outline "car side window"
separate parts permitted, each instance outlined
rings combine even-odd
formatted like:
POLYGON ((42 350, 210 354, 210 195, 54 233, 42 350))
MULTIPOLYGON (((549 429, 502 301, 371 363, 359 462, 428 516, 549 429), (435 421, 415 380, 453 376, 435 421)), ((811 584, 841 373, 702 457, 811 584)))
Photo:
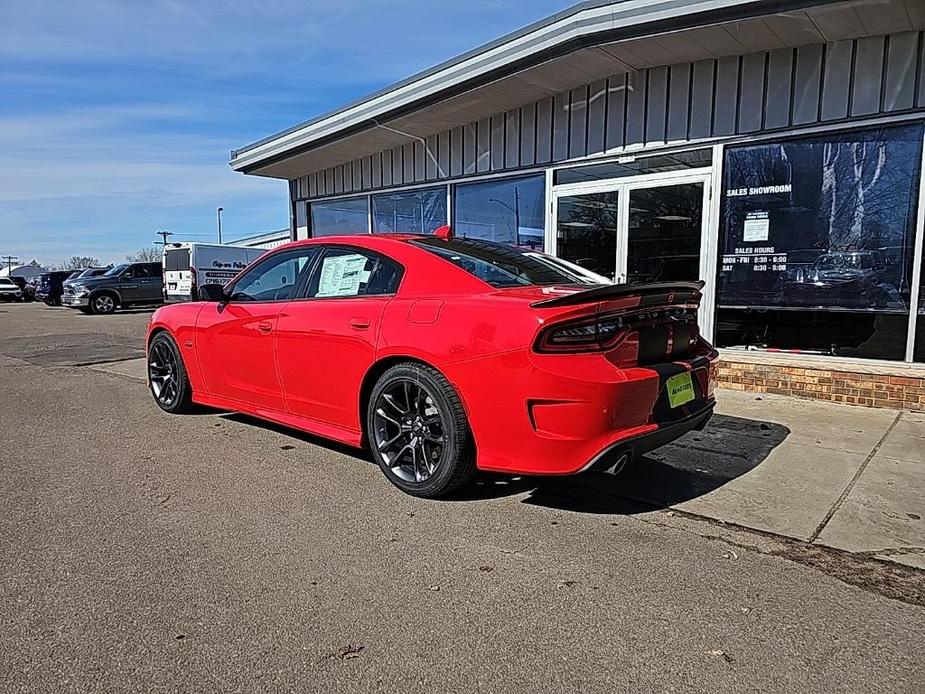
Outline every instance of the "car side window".
POLYGON ((142 279, 143 278, 149 278, 151 275, 149 267, 145 264, 146 265, 141 265, 133 266, 129 271, 134 278, 142 279))
POLYGON ((310 247, 275 253, 244 273, 232 286, 231 302, 259 302, 289 300, 297 297, 297 289, 311 267, 313 259, 317 253, 317 248, 310 247))
POLYGON ((323 255, 309 282, 307 298, 329 298, 383 295, 394 294, 397 290, 401 277, 401 268, 394 262, 376 253, 350 248, 326 248, 323 255))

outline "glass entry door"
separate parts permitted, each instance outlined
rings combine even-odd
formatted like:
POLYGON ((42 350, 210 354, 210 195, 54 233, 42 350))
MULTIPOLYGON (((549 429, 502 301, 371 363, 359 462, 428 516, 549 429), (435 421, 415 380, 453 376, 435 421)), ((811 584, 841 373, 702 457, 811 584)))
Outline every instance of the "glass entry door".
POLYGON ((620 283, 696 280, 702 276, 701 252, 709 199, 709 175, 679 177, 652 176, 556 187, 554 191, 554 236, 548 244, 554 254, 620 283))
POLYGON ((626 252, 626 281, 630 283, 673 281, 696 281, 700 276, 700 257, 705 185, 702 181, 629 190, 629 207, 626 252))
POLYGON ((593 193, 565 195, 558 198, 558 215, 557 222, 556 255, 611 279, 615 279, 617 268, 617 246, 619 205, 619 192, 615 190, 593 193))

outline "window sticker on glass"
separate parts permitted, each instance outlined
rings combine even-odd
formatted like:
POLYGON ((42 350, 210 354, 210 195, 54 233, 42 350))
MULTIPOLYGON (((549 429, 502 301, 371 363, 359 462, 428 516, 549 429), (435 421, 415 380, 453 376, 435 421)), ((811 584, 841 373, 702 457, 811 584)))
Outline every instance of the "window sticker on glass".
POLYGON ((371 273, 365 269, 368 261, 368 257, 358 254, 326 257, 323 262, 316 297, 355 296, 359 294, 360 285, 367 282, 371 273))
POLYGON ((767 241, 769 238, 769 230, 770 224, 768 211, 753 211, 747 213, 744 221, 743 240, 747 242, 767 241))

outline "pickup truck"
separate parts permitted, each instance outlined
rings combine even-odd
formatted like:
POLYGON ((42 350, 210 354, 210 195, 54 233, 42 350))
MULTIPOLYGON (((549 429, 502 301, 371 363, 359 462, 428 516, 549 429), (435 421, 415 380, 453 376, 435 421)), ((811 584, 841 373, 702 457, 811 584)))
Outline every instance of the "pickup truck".
POLYGON ((117 265, 100 276, 80 278, 68 284, 62 296, 62 305, 78 309, 86 313, 103 314, 111 314, 118 308, 124 308, 137 305, 153 305, 163 303, 163 274, 161 262, 146 262, 117 265))

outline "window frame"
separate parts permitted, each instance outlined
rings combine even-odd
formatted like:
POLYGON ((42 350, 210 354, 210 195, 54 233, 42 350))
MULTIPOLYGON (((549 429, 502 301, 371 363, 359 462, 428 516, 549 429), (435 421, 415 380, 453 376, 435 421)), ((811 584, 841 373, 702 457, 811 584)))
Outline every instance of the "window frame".
POLYGON ((313 301, 372 299, 396 296, 400 290, 407 268, 401 263, 388 255, 374 250, 342 243, 318 244, 319 251, 304 286, 300 290, 300 300, 313 301), (391 293, 373 294, 360 294, 349 296, 330 296, 320 297, 316 296, 308 297, 307 293, 322 265, 325 256, 332 250, 341 250, 356 254, 377 258, 395 266, 398 274, 395 290, 391 293))
POLYGON ((266 254, 255 263, 240 273, 224 287, 227 298, 226 303, 247 305, 258 304, 286 303, 294 301, 306 300, 305 292, 307 281, 313 274, 321 253, 320 245, 311 245, 292 248, 286 248, 266 254), (262 268, 267 264, 276 260, 280 256, 289 255, 297 256, 301 253, 308 253, 312 254, 309 260, 307 271, 303 270, 302 275, 297 283, 292 297, 283 299, 275 299, 263 301, 249 301, 235 300, 233 296, 235 287, 248 276, 262 268))

